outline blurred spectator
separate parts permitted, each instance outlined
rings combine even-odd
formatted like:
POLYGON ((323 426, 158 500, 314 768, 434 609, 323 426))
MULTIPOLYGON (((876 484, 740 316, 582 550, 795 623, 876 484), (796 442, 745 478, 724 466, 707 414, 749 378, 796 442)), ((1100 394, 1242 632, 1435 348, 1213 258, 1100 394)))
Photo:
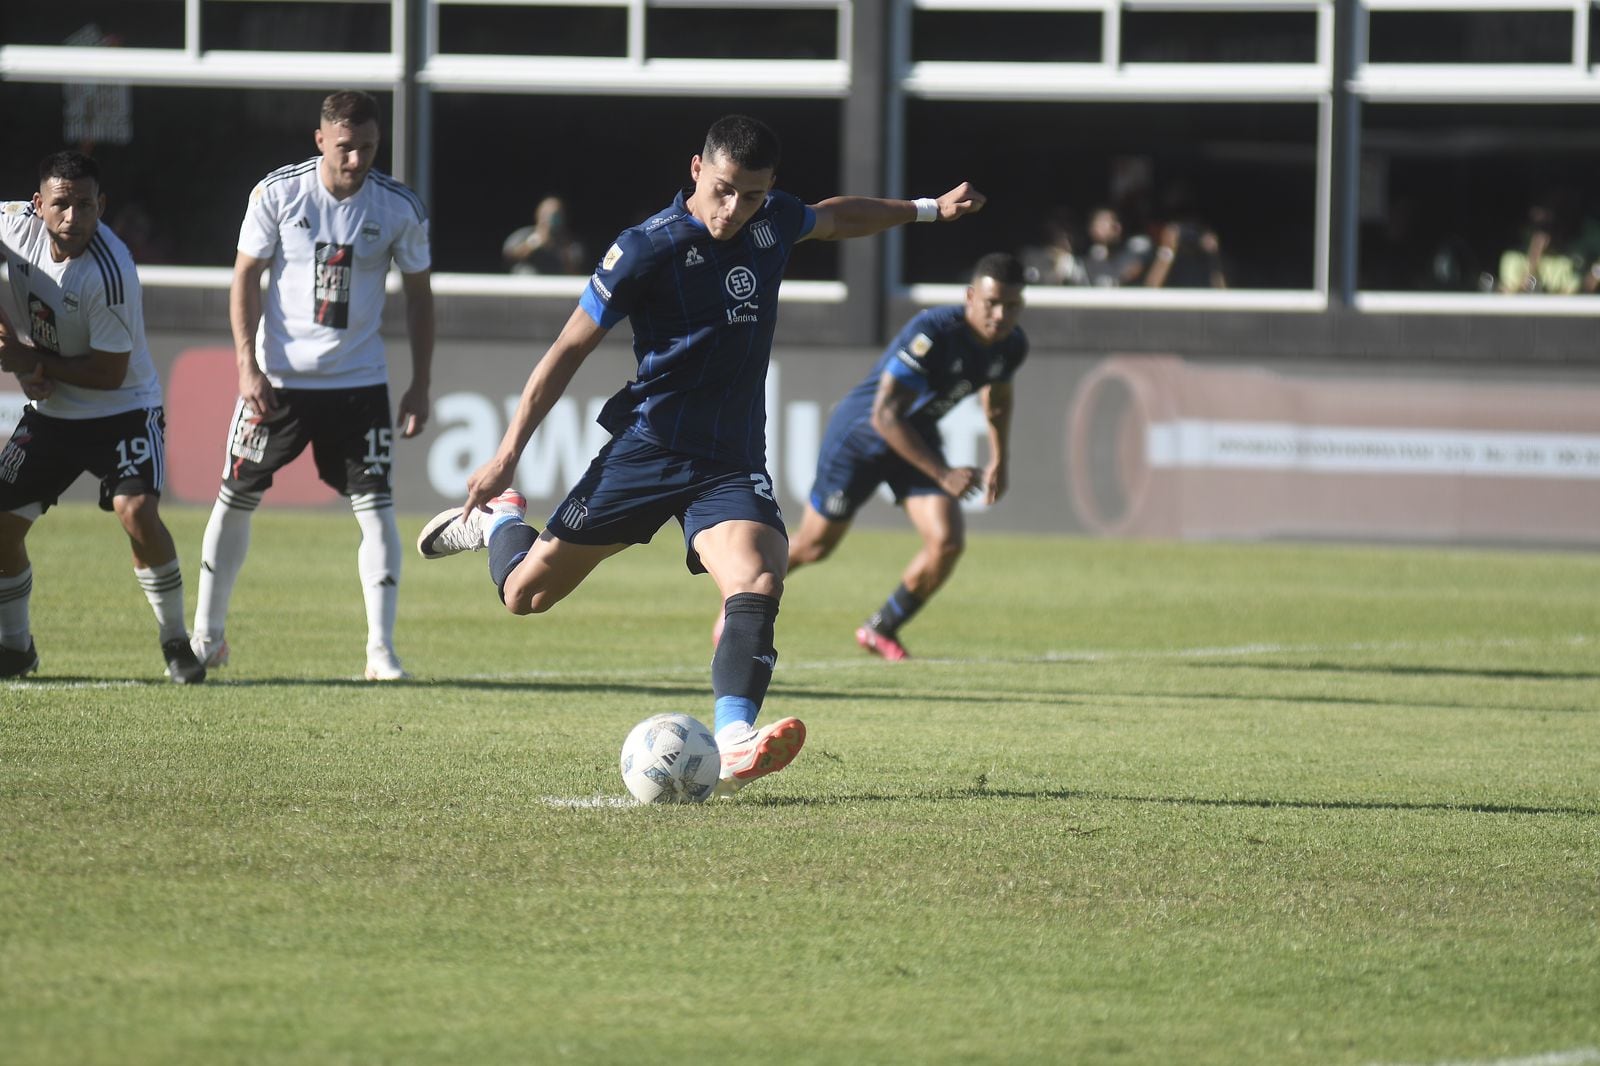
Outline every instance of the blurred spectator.
POLYGON ((1122 221, 1116 209, 1101 205, 1091 213, 1088 230, 1088 244, 1082 261, 1089 284, 1101 287, 1113 287, 1136 284, 1144 273, 1149 262, 1152 246, 1149 239, 1141 235, 1125 240, 1122 221))
POLYGON ((1495 287, 1501 293, 1544 293, 1559 294, 1592 293, 1600 289, 1600 222, 1586 216, 1575 225, 1570 220, 1576 212, 1559 195, 1536 204, 1529 210, 1520 247, 1502 252, 1495 287))
POLYGON ((147 265, 168 263, 172 261, 172 251, 170 243, 158 233, 153 218, 143 205, 137 202, 132 202, 113 212, 112 226, 128 248, 136 265, 147 265))
POLYGON ((1215 231, 1205 224, 1195 221, 1175 221, 1164 225, 1152 262, 1144 280, 1146 287, 1193 288, 1227 288, 1220 252, 1220 244, 1215 231))
POLYGON ((510 272, 518 274, 586 274, 590 267, 582 247, 568 228, 565 206, 559 197, 547 196, 539 202, 535 210, 533 224, 519 228, 508 236, 502 245, 502 256, 510 272))
POLYGON ((1044 244, 1024 248, 1019 257, 1023 265, 1025 279, 1028 284, 1063 285, 1085 285, 1090 282, 1084 264, 1074 251, 1077 244, 1074 238, 1075 222, 1070 211, 1063 208, 1050 213, 1044 224, 1044 244))

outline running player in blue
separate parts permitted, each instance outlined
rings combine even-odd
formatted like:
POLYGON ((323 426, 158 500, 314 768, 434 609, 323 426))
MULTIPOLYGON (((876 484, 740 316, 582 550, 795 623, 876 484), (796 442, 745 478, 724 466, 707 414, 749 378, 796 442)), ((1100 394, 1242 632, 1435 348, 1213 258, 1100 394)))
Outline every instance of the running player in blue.
POLYGON ((891 662, 909 657, 896 634, 950 577, 964 548, 965 533, 960 501, 980 491, 991 505, 1006 492, 1014 374, 1027 355, 1028 341, 1017 324, 1023 304, 1024 270, 1019 261, 1007 253, 985 255, 974 267, 963 305, 934 308, 917 314, 899 333, 868 374, 835 408, 822 443, 816 478, 800 526, 789 546, 788 569, 825 559, 844 537, 858 508, 883 484, 887 484, 921 537, 922 545, 885 604, 855 632, 859 645, 891 662), (945 459, 937 424, 963 397, 978 392, 988 425, 989 462, 986 469, 951 466, 945 459))
POLYGON ((567 324, 532 371, 497 453, 470 477, 464 506, 443 512, 426 525, 417 544, 425 559, 488 548, 490 573, 508 610, 520 615, 547 611, 577 587, 601 562, 632 544, 645 543, 671 517, 682 525, 691 573, 709 572, 724 600, 724 633, 712 663, 715 732, 722 757, 722 794, 788 766, 805 741, 805 725, 792 717, 754 728, 777 659, 773 634, 787 566, 787 535, 765 464, 765 385, 783 272, 796 242, 864 237, 913 221, 951 221, 981 209, 986 199, 966 182, 936 199, 902 200, 840 196, 810 206, 774 186, 781 150, 777 135, 757 119, 732 114, 713 123, 689 169, 693 185, 664 210, 620 235, 604 255, 567 324), (613 436, 540 532, 523 522, 525 499, 509 487, 521 452, 584 360, 624 318, 632 327, 638 374, 604 406, 599 421, 613 436))

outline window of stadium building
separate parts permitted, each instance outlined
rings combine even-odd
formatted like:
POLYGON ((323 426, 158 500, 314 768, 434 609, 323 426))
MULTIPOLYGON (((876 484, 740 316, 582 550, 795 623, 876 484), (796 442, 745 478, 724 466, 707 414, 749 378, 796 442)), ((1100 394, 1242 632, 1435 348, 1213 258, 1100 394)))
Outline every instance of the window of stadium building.
POLYGON ((1314 285, 1317 105, 1240 103, 1004 103, 919 100, 907 103, 907 187, 930 196, 959 180, 970 180, 992 195, 980 225, 937 232, 913 226, 905 234, 903 282, 913 284, 958 282, 966 265, 999 241, 1024 254, 1033 280, 1065 285, 1310 289, 1314 285), (951 136, 951 130, 981 131, 981 136, 951 136))
MULTIPOLYGON (((99 160, 108 195, 106 220, 133 248, 136 260, 146 265, 227 266, 233 262, 241 215, 250 190, 272 168, 316 154, 313 135, 324 90, 260 90, 137 86, 113 87, 123 101, 118 121, 80 138, 63 129, 74 120, 72 88, 53 84, 7 83, 3 85, 11 143, 46 146, 37 153, 0 153, 0 196, 20 197, 35 186, 38 155, 65 142, 91 151, 99 160), (217 131, 218 141, 195 131, 217 131), (128 224, 137 213, 138 227, 128 224)), ((392 170, 389 139, 380 145, 377 168, 392 170)), ((375 92, 386 119, 392 112, 391 94, 375 92)))
MULTIPOLYGON (((501 246, 511 228, 528 224, 539 202, 549 195, 561 198, 567 223, 579 244, 598 255, 621 230, 642 221, 669 203, 677 190, 689 184, 689 164, 711 122, 731 108, 725 98, 646 98, 635 96, 538 96, 450 93, 434 97, 432 239, 436 269, 454 272, 505 272, 501 246), (483 211, 483 167, 461 163, 479 156, 492 139, 497 201, 504 198, 506 210, 483 211), (503 130, 517 130, 515 138, 496 135, 503 130)), ((823 100, 746 98, 736 106, 769 122, 784 141, 778 185, 810 203, 841 192, 840 102, 823 100)), ((792 279, 838 279, 838 244, 811 240, 796 247, 787 276, 792 279)))
POLYGON ((1573 294, 1600 290, 1600 198, 1592 178, 1600 166, 1600 133, 1594 129, 1592 106, 1370 105, 1363 110, 1358 287, 1373 290, 1573 294))

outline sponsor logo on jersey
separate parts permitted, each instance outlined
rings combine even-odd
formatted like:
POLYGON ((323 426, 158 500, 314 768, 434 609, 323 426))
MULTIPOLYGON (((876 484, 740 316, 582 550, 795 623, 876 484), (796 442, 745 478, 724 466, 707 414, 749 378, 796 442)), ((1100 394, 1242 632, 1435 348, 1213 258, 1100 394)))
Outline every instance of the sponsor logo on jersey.
POLYGON ((622 258, 624 253, 618 244, 613 243, 606 252, 601 262, 601 269, 605 271, 609 271, 614 268, 618 261, 622 258))
POLYGON ((22 276, 26 277, 30 274, 31 265, 27 260, 15 259, 11 261, 11 269, 18 271, 22 276))
POLYGON ((59 334, 54 309, 30 292, 28 300, 29 320, 29 332, 35 345, 55 354, 61 354, 59 334))
POLYGON ((697 247, 691 246, 684 260, 684 266, 687 267, 702 265, 705 261, 704 257, 699 253, 697 247))
POLYGON ((757 278, 753 271, 748 267, 742 265, 733 267, 725 277, 725 287, 728 294, 737 300, 748 300, 756 294, 757 286, 757 278))
POLYGON ((775 246, 777 242, 777 238, 768 220, 762 220, 754 225, 751 230, 751 235, 757 246, 763 249, 769 249, 775 246))
POLYGON ((31 434, 15 434, 7 444, 3 452, 0 452, 0 480, 10 483, 15 482, 26 455, 25 446, 31 439, 31 434))
POLYGON ((590 279, 591 284, 603 301, 608 302, 612 299, 612 293, 601 281, 597 275, 593 275, 590 279))
POLYGON ((682 213, 675 212, 663 215, 649 221, 645 227, 646 232, 650 232, 683 217, 682 213))
POLYGON ((31 207, 31 202, 27 201, 9 201, 4 204, 3 210, 5 214, 25 214, 31 207))
POLYGON ((269 437, 268 429, 259 418, 241 418, 236 421, 232 440, 230 444, 230 454, 236 459, 233 464, 234 476, 237 477, 244 461, 255 463, 262 463, 269 437))
POLYGON ((758 322, 760 306, 753 301, 744 301, 727 311, 727 324, 746 324, 758 322))
POLYGON ((958 374, 962 373, 964 367, 964 363, 962 359, 958 357, 952 361, 949 369, 952 374, 958 374))
POLYGON ((374 240, 380 237, 381 233, 381 227, 376 221, 370 221, 363 224, 360 231, 361 236, 365 239, 370 240, 374 240))
POLYGON ((315 254, 313 319, 317 324, 339 329, 347 328, 353 263, 353 246, 345 244, 337 244, 319 241, 316 245, 315 254))
POLYGON ((995 359, 990 364, 988 368, 987 375, 990 380, 998 379, 1004 373, 1005 367, 1005 363, 1003 359, 995 359))

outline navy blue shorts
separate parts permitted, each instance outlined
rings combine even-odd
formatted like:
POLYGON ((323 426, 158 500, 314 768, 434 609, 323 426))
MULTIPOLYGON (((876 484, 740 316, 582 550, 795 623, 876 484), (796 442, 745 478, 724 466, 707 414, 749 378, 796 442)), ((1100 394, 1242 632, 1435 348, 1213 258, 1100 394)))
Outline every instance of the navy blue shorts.
POLYGON ((816 476, 810 495, 810 503, 819 514, 832 521, 849 521, 882 484, 888 485, 897 504, 914 495, 943 494, 944 490, 934 481, 890 449, 868 452, 848 439, 832 448, 825 447, 819 457, 816 476))
POLYGON ((684 532, 687 566, 692 574, 706 571, 692 545, 697 533, 727 520, 747 520, 770 526, 787 536, 770 478, 766 472, 686 455, 641 439, 617 437, 608 442, 548 521, 547 530, 565 542, 595 546, 648 543, 668 518, 676 518, 684 532))

